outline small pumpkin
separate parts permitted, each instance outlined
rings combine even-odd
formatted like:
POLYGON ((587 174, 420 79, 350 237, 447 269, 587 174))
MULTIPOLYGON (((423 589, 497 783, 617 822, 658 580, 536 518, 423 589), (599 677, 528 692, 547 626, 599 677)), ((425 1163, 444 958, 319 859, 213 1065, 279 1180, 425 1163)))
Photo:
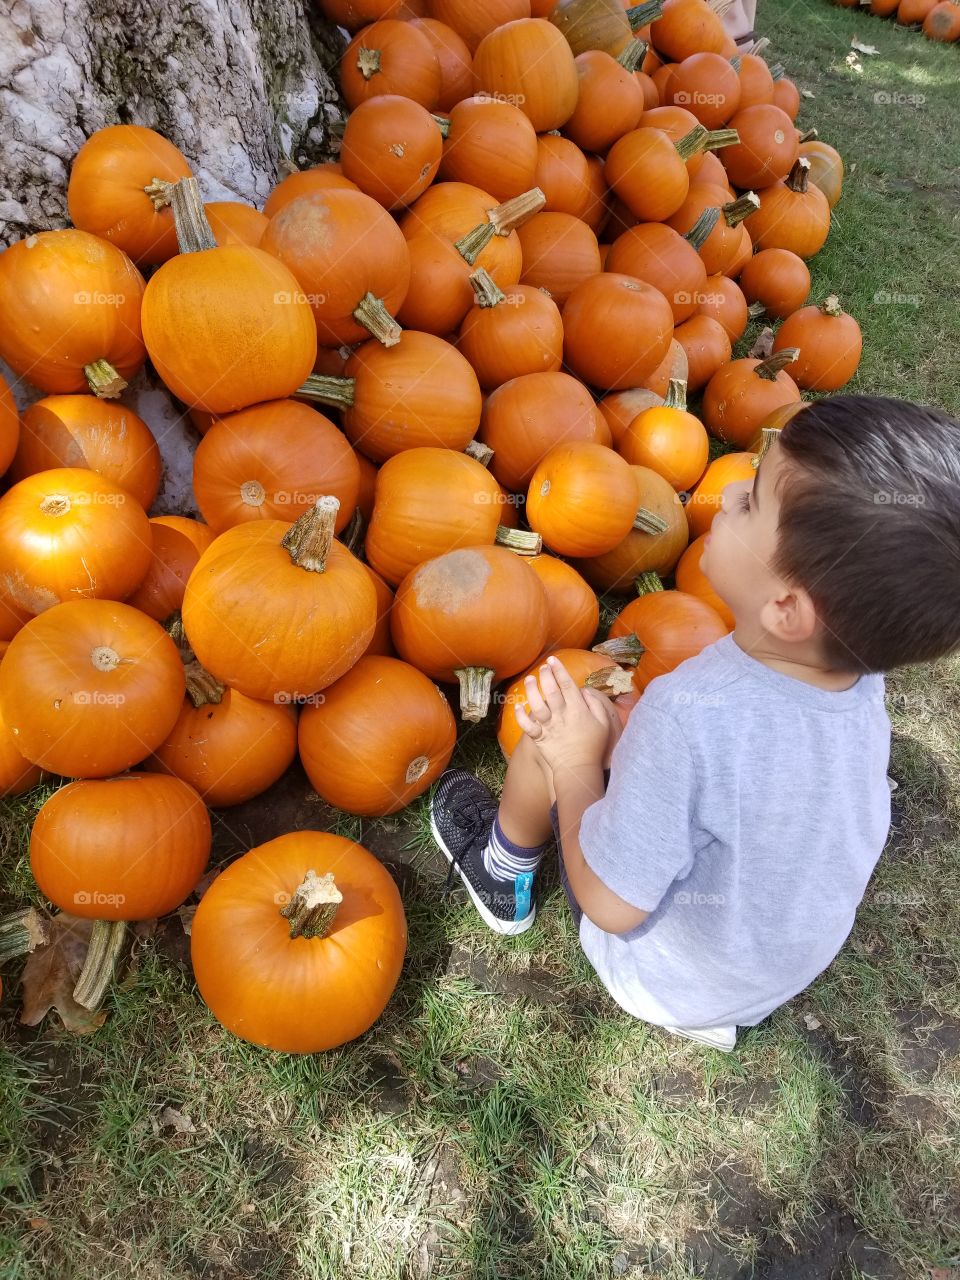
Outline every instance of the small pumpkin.
POLYGON ((347 673, 325 691, 322 700, 307 706, 300 717, 298 736, 300 756, 309 780, 321 798, 345 812, 367 816, 384 816, 398 812, 427 790, 449 762, 456 742, 456 720, 443 693, 428 677, 407 663, 394 658, 365 656, 347 673))
POLYGON ((826 240, 830 226, 830 205, 824 193, 809 181, 810 161, 800 156, 785 181, 775 183, 759 193, 760 208, 748 218, 745 225, 757 249, 777 248, 788 249, 805 260, 819 252, 826 240))
POLYGON ((430 185, 439 168, 443 143, 441 128, 430 113, 416 102, 396 94, 384 94, 361 102, 350 114, 345 125, 340 154, 340 162, 346 175, 366 194, 390 211, 410 204, 430 185))
POLYGON ((214 531, 200 521, 180 516, 158 516, 149 520, 152 556, 147 572, 134 592, 125 598, 127 603, 159 622, 164 622, 177 610, 181 608, 186 583, 200 556, 213 541, 214 531))
POLYGON ((560 311, 555 301, 539 287, 525 283, 511 286, 508 294, 497 290, 490 295, 473 280, 477 303, 468 310, 460 329, 457 346, 472 366, 483 390, 491 390, 514 378, 530 373, 560 371, 563 357, 563 327, 560 311))
POLYGON ((730 199, 726 187, 703 183, 698 176, 698 181, 692 184, 686 199, 667 224, 697 250, 704 267, 705 275, 733 273, 742 249, 743 221, 760 206, 756 193, 749 192, 736 199, 730 199))
POLYGON ((272 190, 265 203, 263 212, 268 219, 275 217, 285 207, 300 196, 322 192, 332 189, 358 191, 357 185, 345 177, 339 163, 329 162, 285 176, 272 190))
POLYGON ((544 648, 551 651, 560 648, 587 648, 595 637, 599 624, 599 603, 592 588, 575 568, 564 560, 548 553, 531 557, 528 563, 540 579, 546 593, 547 609, 547 629, 544 648))
POLYGON ((631 40, 626 49, 631 60, 626 64, 599 47, 588 48, 576 56, 575 63, 579 80, 579 91, 576 108, 564 127, 567 135, 582 151, 603 153, 626 133, 637 127, 644 109, 644 91, 634 73, 644 50, 639 42, 631 40))
POLYGON ((413 25, 425 34, 432 44, 440 69, 441 83, 440 92, 436 107, 438 111, 448 112, 473 92, 472 55, 470 49, 458 33, 444 22, 428 17, 410 19, 413 25))
POLYGON ((554 656, 559 660, 579 688, 601 686, 622 693, 631 688, 630 676, 608 656, 575 647, 548 646, 548 652, 510 684, 504 694, 497 730, 497 739, 505 758, 509 760, 523 735, 516 718, 516 709, 527 705, 525 681, 528 676, 536 677, 539 688, 539 669, 548 656, 554 656))
POLYGON ((735 69, 721 53, 704 51, 691 54, 672 68, 669 102, 688 108, 706 129, 715 130, 725 126, 738 110, 741 98, 741 81, 735 69))
POLYGON ((672 339, 673 317, 671 306, 658 290, 628 275, 608 271, 582 282, 571 293, 563 309, 565 362, 578 376, 598 389, 619 390, 634 386, 663 361, 672 339))
POLYGON ((722 22, 715 11, 703 0, 664 0, 662 16, 651 23, 650 32, 654 47, 659 54, 675 62, 681 62, 688 57, 701 51, 722 52, 725 44, 725 34, 722 22))
POLYGON ((700 391, 720 368, 731 360, 732 354, 730 337, 720 322, 704 314, 695 314, 675 329, 675 339, 682 347, 686 356, 688 389, 692 392, 700 391))
POLYGON ((736 130, 740 138, 739 143, 723 148, 722 160, 731 181, 736 187, 759 190, 786 178, 798 157, 799 147, 796 131, 789 116, 778 107, 771 103, 749 106, 737 112, 730 121, 730 127, 736 130))
MULTIPOLYGON (((456 330, 471 307, 474 297, 471 280, 475 270, 458 248, 445 238, 427 230, 407 240, 410 265, 410 286, 405 300, 396 315, 401 327, 444 337, 456 330)), ((492 289, 498 289, 491 279, 492 289)))
POLYGON ((0 705, 5 723, 25 757, 41 767, 67 777, 102 777, 123 771, 139 762, 164 740, 177 718, 184 691, 183 668, 175 646, 159 625, 129 605, 108 601, 79 600, 55 606, 28 623, 13 639, 0 667, 0 705))
POLYGON ((343 54, 339 66, 341 92, 351 112, 356 111, 362 104, 379 96, 403 97, 432 112, 438 105, 442 83, 440 64, 433 42, 415 23, 386 19, 368 25, 354 35, 343 54))
POLYGON ((538 159, 534 179, 536 187, 543 191, 545 198, 544 211, 566 213, 582 219, 593 196, 590 171, 587 155, 567 137, 551 134, 544 134, 538 138, 538 159))
POLYGON ((561 555, 587 557, 603 554, 618 545, 633 526, 638 506, 636 482, 625 459, 606 446, 588 442, 576 441, 558 445, 549 451, 534 471, 527 494, 526 516, 531 528, 541 534, 547 547, 561 555))
MULTIPOLYGON (((0 707, 0 797, 19 795, 37 785, 42 775, 42 770, 27 760, 18 749, 17 739, 4 722, 0 707)), ((0 656, 4 652, 8 642, 0 642, 0 656)))
POLYGON ((908 26, 921 25, 937 3, 937 0, 901 0, 897 10, 896 21, 899 25, 908 26))
POLYGON ((478 44, 474 57, 474 76, 478 90, 515 103, 528 117, 538 133, 560 128, 570 119, 577 104, 579 84, 573 53, 562 34, 548 22, 541 19, 519 18, 492 29, 478 44))
POLYGON ((19 413, 10 387, 5 378, 0 373, 0 477, 6 472, 14 458, 18 447, 21 427, 19 413))
POLYGON ((700 567, 705 542, 708 535, 704 533, 693 540, 678 561, 675 571, 675 582, 678 590, 697 597, 712 607, 722 619, 729 630, 735 628, 735 618, 728 605, 715 591, 709 580, 700 567))
POLYGON ((791 314, 776 333, 773 349, 775 353, 787 348, 799 349, 799 354, 791 366, 791 376, 799 388, 824 392, 836 391, 845 386, 856 373, 862 353, 862 332, 855 318, 844 312, 837 297, 831 294, 821 305, 804 307, 791 314))
POLYGON ((563 34, 576 56, 586 51, 601 50, 614 57, 618 56, 623 49, 635 43, 630 23, 639 21, 639 17, 629 17, 624 11, 628 6, 618 0, 558 0, 554 3, 543 0, 538 9, 535 3, 534 16, 547 17, 563 34))
POLYGON ((686 382, 674 381, 670 386, 664 405, 646 409, 631 422, 617 445, 617 451, 629 464, 650 468, 665 478, 678 493, 692 489, 703 474, 708 462, 709 440, 703 424, 686 409, 686 382))
POLYGON ((707 280, 704 293, 697 304, 697 314, 717 321, 726 331, 732 343, 738 341, 745 331, 749 320, 748 306, 742 291, 735 281, 725 276, 710 276, 707 280))
POLYGON ((954 0, 940 0, 929 9, 923 19, 922 26, 923 33, 931 40, 946 43, 955 43, 960 40, 960 8, 954 0))
POLYGON ((305 830, 287 834, 250 850, 224 870, 205 891, 194 917, 191 932, 191 958, 200 995, 218 1021, 239 1038, 286 1053, 318 1053, 362 1036, 384 1011, 399 978, 406 949, 407 933, 402 903, 395 883, 386 868, 362 846, 335 834, 305 830))
POLYGON ((689 193, 690 175, 685 161, 702 150, 707 133, 696 121, 691 131, 676 141, 660 128, 640 127, 624 135, 609 149, 605 164, 605 177, 612 190, 638 220, 648 222, 662 222, 671 216, 681 205, 689 193))
POLYGON ((218 245, 242 244, 258 248, 270 219, 252 206, 239 201, 225 201, 223 202, 209 202, 204 205, 206 216, 218 245))
POLYGON ((640 596, 625 606, 611 626, 610 639, 634 634, 644 649, 633 672, 634 685, 642 693, 654 678, 669 672, 727 634, 729 629, 718 613, 704 600, 681 591, 654 591, 640 596))
POLYGON ((523 254, 522 283, 546 291, 558 307, 562 307, 578 284, 600 273, 601 269, 599 248, 596 236, 586 223, 569 213, 544 211, 537 214, 518 230, 523 254))
POLYGON ((471 267, 484 269, 504 289, 519 281, 522 268, 521 249, 516 227, 543 207, 544 195, 535 188, 499 205, 493 196, 481 189, 462 182, 443 182, 432 185, 400 219, 400 229, 408 240, 430 231, 452 242, 471 267))
POLYGON ((729 484, 753 479, 755 475, 755 455, 748 452, 731 452, 715 458, 708 466, 685 506, 686 517, 692 538, 697 538, 708 532, 714 517, 720 510, 723 491, 729 484))
POLYGON ((795 121, 801 105, 801 98, 800 91, 792 80, 785 76, 783 66, 778 66, 770 69, 774 82, 772 103, 781 108, 791 120, 795 121))
POLYGON ((769 105, 774 104, 775 86, 771 69, 759 53, 736 53, 739 60, 739 75, 741 90, 741 108, 760 105, 769 105))
POLYGON ((801 399, 799 388, 785 369, 797 359, 798 349, 783 347, 764 360, 745 358, 732 361, 717 372, 706 386, 702 403, 702 418, 709 431, 722 441, 747 449, 755 443, 767 418, 775 409, 801 399))
POLYGON ((671 572, 688 541, 688 532, 683 503, 669 482, 648 467, 631 466, 638 490, 638 512, 633 527, 620 544, 605 554, 576 562, 576 567, 595 589, 620 594, 632 592, 636 583, 645 573, 666 574, 671 572))
POLYGON ((841 196, 844 174, 844 167, 842 158, 837 150, 828 144, 817 140, 810 140, 800 143, 800 157, 809 161, 810 167, 808 172, 809 182, 821 190, 831 208, 835 207, 841 196))
POLYGON ((485 36, 506 24, 530 17, 530 0, 488 0, 481 6, 470 0, 428 0, 431 15, 447 24, 460 35, 471 51, 475 51, 485 36))
POLYGON ((664 387, 663 394, 644 388, 634 388, 604 396, 598 403, 597 407, 604 417, 611 431, 612 447, 616 450, 633 420, 645 410, 662 404, 670 381, 664 387))
POLYGON ((759 303, 769 316, 782 320, 801 308, 809 295, 811 280, 810 273, 804 261, 789 249, 772 248, 759 251, 747 264, 741 273, 739 283, 748 303, 759 303))
POLYGON ((450 112, 439 173, 441 180, 466 183, 487 191, 500 203, 534 187, 538 156, 537 135, 528 117, 516 106, 481 94, 465 98, 454 106, 450 112))
POLYGON ((674 324, 680 324, 694 313, 698 298, 706 285, 707 271, 695 245, 669 226, 656 222, 639 224, 622 233, 612 244, 605 266, 607 272, 618 272, 642 281, 660 292, 671 306, 674 324))

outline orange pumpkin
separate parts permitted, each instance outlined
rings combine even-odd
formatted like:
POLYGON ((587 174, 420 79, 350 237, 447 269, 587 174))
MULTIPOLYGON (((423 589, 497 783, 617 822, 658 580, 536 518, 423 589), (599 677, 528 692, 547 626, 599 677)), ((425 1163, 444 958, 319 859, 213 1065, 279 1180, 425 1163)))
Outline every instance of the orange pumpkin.
POLYGON ((754 454, 747 452, 734 452, 721 455, 712 461, 686 504, 685 511, 691 537, 696 538, 708 532, 714 517, 720 510, 723 491, 727 485, 753 479, 755 475, 754 454))
POLYGON ((20 420, 15 400, 6 379, 0 373, 0 476, 8 469, 17 451, 20 433, 20 420))
POLYGON ((430 41, 439 63, 441 80, 440 94, 437 103, 437 110, 447 112, 472 93, 473 86, 472 55, 470 49, 458 33, 444 22, 428 17, 410 19, 413 25, 425 34, 430 41))
POLYGON ((534 471, 527 494, 526 516, 531 528, 542 535, 545 545, 558 554, 585 557, 601 555, 618 545, 633 526, 638 506, 636 482, 626 461, 606 445, 575 441, 558 445, 549 451, 534 471))
POLYGON ((474 58, 474 75, 478 90, 515 103, 528 117, 538 133, 560 128, 570 119, 577 104, 579 84, 573 53, 561 33, 548 22, 541 19, 521 18, 491 30, 478 44, 474 58))
POLYGON ((758 206, 758 198, 752 191, 735 200, 729 198, 726 187, 703 183, 698 176, 684 202, 669 220, 669 225, 697 250, 707 275, 732 273, 742 249, 742 223, 758 206))
POLYGON ((812 140, 800 143, 800 157, 809 161, 809 182, 821 190, 827 199, 830 208, 835 207, 841 195, 844 173, 843 161, 838 151, 824 142, 812 140))
POLYGON ((113 125, 95 131, 74 156, 67 191, 67 207, 73 226, 110 242, 139 264, 162 263, 178 251, 175 227, 169 200, 169 185, 191 175, 189 164, 176 146, 154 130, 137 125, 113 125))
MULTIPOLYGON (((473 268, 457 247, 444 238, 429 230, 407 240, 410 264, 410 286, 405 301, 397 313, 397 318, 403 329, 423 331, 442 338, 456 330, 473 304, 474 294, 472 286, 473 268)), ((491 281, 494 291, 498 287, 491 281)))
POLYGON ((764 59, 757 54, 738 54, 740 61, 741 108, 759 105, 774 104, 774 83, 771 71, 764 59))
POLYGON ((840 390, 854 375, 859 365, 862 349, 862 336, 859 324, 853 317, 843 311, 838 298, 832 294, 821 305, 804 307, 790 315, 777 332, 773 347, 774 353, 789 348, 799 349, 799 354, 791 367, 791 375, 799 388, 824 392, 840 390))
POLYGON ((199 992, 215 1017, 232 1033, 245 1040, 284 1053, 315 1053, 336 1047, 365 1033, 384 1010, 398 981, 406 949, 406 924, 399 892, 387 869, 360 845, 334 834, 301 830, 260 845, 236 860, 214 880, 200 901, 191 929, 191 957, 199 992))
POLYGON ((634 386, 664 359, 672 339, 673 317, 670 305, 659 291, 628 275, 608 271, 582 282, 571 293, 563 309, 565 362, 578 376, 598 389, 619 390, 634 386))
POLYGON ((746 265, 740 275, 740 286, 748 302, 760 304, 770 317, 784 319, 803 306, 809 293, 811 281, 809 270, 803 260, 790 250, 772 248, 759 251, 746 265))
POLYGON ((537 135, 528 117, 516 106, 481 94, 460 100, 450 112, 439 173, 441 179, 469 184, 491 193, 497 201, 505 201, 534 187, 538 156, 537 135))
POLYGON ((563 647, 586 648, 591 644, 599 625, 599 603, 593 590, 580 573, 564 560, 550 554, 542 554, 531 558, 528 563, 540 579, 546 593, 547 609, 547 630, 544 646, 547 651, 563 647))
POLYGON ((773 104, 781 108, 791 120, 795 121, 801 105, 801 96, 799 90, 794 82, 783 74, 783 68, 779 67, 770 70, 780 72, 774 75, 773 96, 773 104))
POLYGON ((705 51, 691 54, 672 68, 669 101, 687 108, 706 129, 715 130, 725 126, 738 109, 741 97, 741 84, 739 76, 725 56, 718 52, 705 51))
POLYGON ((0 357, 19 375, 47 393, 92 392, 108 398, 117 397, 144 362, 146 353, 141 332, 141 304, 144 297, 144 280, 127 255, 106 241, 84 231, 68 229, 35 233, 9 247, 0 256, 0 308, 5 320, 0 330, 0 357))
POLYGON ((321 798, 345 812, 369 816, 384 816, 398 812, 427 790, 449 762, 456 740, 456 720, 442 691, 426 676, 407 663, 388 657, 365 656, 344 676, 324 692, 323 699, 307 706, 300 717, 298 736, 300 756, 309 780, 321 798))
POLYGON ((218 245, 235 244, 244 244, 258 248, 270 219, 250 205, 241 202, 231 201, 228 202, 211 202, 204 205, 207 218, 218 245))
POLYGON ((190 518, 178 516, 160 516, 149 519, 152 556, 147 572, 134 592, 125 598, 127 603, 157 621, 162 622, 181 607, 186 583, 200 556, 214 539, 214 531, 205 524, 190 518))
POLYGON ((922 24, 936 4, 938 0, 902 0, 897 9, 896 20, 899 25, 910 26, 922 24))
POLYGON ((764 188, 787 177, 799 155, 799 144, 795 128, 789 116, 778 107, 771 103, 749 106, 737 112, 730 121, 730 127, 736 130, 740 138, 739 143, 723 148, 722 161, 734 186, 751 189, 764 188))
POLYGON ((745 333, 749 318, 748 307, 742 291, 734 280, 724 276, 710 276, 707 280, 704 293, 697 305, 697 314, 716 320, 726 331, 732 343, 737 341, 745 333))
POLYGON ((534 177, 535 186, 543 192, 546 200, 543 209, 548 212, 563 212, 578 218, 583 217, 593 197, 590 169, 586 155, 572 141, 559 135, 545 134, 538 138, 538 159, 534 177))
POLYGON ((390 631, 390 612, 393 603, 394 593, 385 581, 367 565, 368 574, 375 589, 377 600, 377 621, 374 633, 362 656, 393 656, 394 652, 390 631))
POLYGON ((782 406, 801 399, 799 387, 784 369, 796 359, 797 350, 784 348, 764 360, 745 358, 732 361, 715 374, 705 389, 701 410, 704 423, 717 438, 745 450, 753 445, 770 413, 782 406))
POLYGON ((548 655, 558 658, 578 687, 583 689, 588 683, 590 677, 602 672, 608 673, 612 671, 618 673, 625 684, 629 685, 629 676, 607 656, 576 647, 548 646, 547 652, 511 683, 504 694, 497 730, 497 739, 505 758, 510 759, 522 736, 522 731, 516 719, 516 709, 527 705, 525 681, 528 676, 536 677, 539 688, 539 670, 548 655))
MULTIPOLYGON (((477 304, 468 311, 461 326, 457 345, 474 369, 482 388, 491 390, 514 378, 530 373, 559 371, 563 357, 563 324, 557 304, 540 288, 531 283, 511 286, 509 293, 496 295, 492 302, 477 288, 477 304)), ((532 222, 544 215, 536 215, 532 222)))
POLYGON ((652 591, 628 603, 614 621, 610 631, 610 639, 635 633, 644 650, 633 673, 634 685, 642 693, 653 679, 671 671, 728 633, 729 628, 717 612, 704 600, 681 591, 652 591))
POLYGON ((696 314, 675 329, 675 339, 682 347, 686 355, 688 389, 693 392, 701 390, 718 370, 731 359, 732 349, 729 336, 719 321, 703 314, 696 314))
POLYGON ((577 285, 601 272, 600 254, 596 236, 586 223, 571 214, 560 212, 540 212, 518 230, 523 253, 522 283, 547 291, 559 308, 563 306, 577 285))
MULTIPOLYGON (((564 127, 568 137, 580 148, 587 152, 603 153, 626 133, 637 127, 644 109, 644 91, 632 70, 600 48, 590 48, 578 54, 575 61, 579 82, 579 93, 576 108, 564 127)), ((631 45, 639 50, 637 42, 631 40, 631 45)))
MULTIPOLYGON (((33 787, 40 781, 42 774, 41 769, 27 760, 18 749, 16 737, 6 725, 0 707, 0 797, 19 795, 33 787)), ((0 657, 5 652, 8 642, 4 641, 0 643, 0 657)))
POLYGON ((161 476, 161 459, 156 440, 146 423, 129 408, 88 395, 47 396, 28 407, 23 416, 19 446, 10 471, 11 479, 20 480, 41 471, 56 468, 80 468, 92 470, 127 491, 146 510, 156 498, 161 476))
POLYGON ((357 33, 346 47, 340 62, 340 89, 351 112, 377 96, 403 97, 431 111, 438 105, 442 83, 440 64, 433 43, 423 30, 408 22, 386 19, 369 25, 357 33))
POLYGON ((675 62, 680 62, 699 51, 722 52, 725 44, 725 34, 722 22, 713 9, 703 0, 664 0, 662 16, 651 23, 650 32, 654 47, 658 53, 675 62))
POLYGON ((707 577, 700 567, 700 563, 707 534, 700 534, 688 547, 681 557, 675 569, 675 582, 678 590, 703 600, 717 612, 729 630, 735 628, 735 617, 726 602, 716 593, 707 577))
POLYGON ((144 758, 165 739, 177 718, 184 691, 183 667, 174 644, 158 624, 128 605, 106 601, 78 600, 56 606, 29 622, 13 639, 0 667, 0 705, 5 723, 25 757, 46 770, 70 777, 102 777, 128 769, 144 758))
POLYGON ((671 384, 664 406, 645 409, 630 424, 617 446, 618 452, 630 464, 649 468, 662 475, 678 493, 692 489, 702 475, 707 465, 709 452, 709 440, 703 424, 686 409, 686 383, 676 381, 671 384))
POLYGON ((830 227, 830 205, 824 193, 816 186, 809 183, 810 160, 800 157, 786 180, 772 185, 759 193, 760 208, 748 218, 745 225, 757 249, 780 248, 789 250, 805 260, 811 258, 824 246, 830 227))
POLYGON ((605 266, 607 272, 618 272, 642 281, 660 292, 669 303, 672 311, 674 324, 680 324, 694 313, 698 298, 706 285, 707 271, 695 245, 671 228, 661 223, 652 222, 639 224, 620 235, 611 247, 605 266))
MULTIPOLYGON (((664 359, 651 374, 646 375, 641 382, 641 388, 655 393, 660 402, 666 397, 670 381, 674 379, 686 379, 688 370, 686 356, 680 343, 673 338, 664 359)), ((642 408, 650 407, 649 404, 642 404, 642 408)), ((640 411, 638 408, 633 415, 640 411)))
POLYGON ((929 39, 945 43, 954 43, 960 40, 960 8, 954 0, 940 0, 925 15, 922 25, 923 32, 929 39))
POLYGON ((669 381, 663 395, 645 388, 635 388, 605 396, 598 403, 597 407, 604 417, 611 431, 612 447, 616 450, 633 420, 644 410, 662 405, 669 381))
POLYGON ((506 24, 530 16, 530 0, 485 0, 484 5, 478 5, 471 0, 429 0, 431 15, 447 24, 460 35, 470 49, 474 52, 485 36, 506 24))
POLYGON ((492 196, 482 189, 460 182, 434 183, 401 218, 400 229, 408 240, 429 230, 453 243, 471 266, 484 269, 502 289, 519 281, 522 267, 521 247, 515 228, 543 207, 542 193, 532 190, 499 205, 492 196))
POLYGON ((707 132, 694 120, 694 129, 676 141, 661 129, 642 126, 621 137, 610 149, 605 162, 605 177, 612 190, 639 221, 662 222, 675 213, 687 196, 691 179, 685 160, 702 150, 707 132))
POLYGON ((631 467, 638 489, 638 513, 633 527, 618 545, 605 554, 576 562, 576 566, 590 584, 599 590, 622 594, 632 592, 637 581, 645 573, 665 574, 670 573, 688 542, 688 528, 681 499, 668 481, 650 468, 635 465, 631 467))
POLYGON ((338 163, 329 162, 301 171, 290 174, 280 181, 272 190, 264 206, 264 214, 269 219, 274 217, 291 202, 301 196, 336 189, 358 191, 357 185, 345 177, 338 163))
POLYGON ((344 173, 366 194, 388 209, 396 209, 410 204, 430 185, 439 168, 443 143, 442 131, 427 109, 408 99, 391 93, 362 101, 351 113, 345 126, 339 159, 344 173))

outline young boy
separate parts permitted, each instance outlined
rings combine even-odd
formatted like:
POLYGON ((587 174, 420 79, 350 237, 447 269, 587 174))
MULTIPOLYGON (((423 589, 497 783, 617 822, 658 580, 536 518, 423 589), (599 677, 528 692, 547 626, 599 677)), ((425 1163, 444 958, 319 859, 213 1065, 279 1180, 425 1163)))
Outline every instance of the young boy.
POLYGON ((586 954, 613 998, 635 1016, 719 1048, 733 1049, 737 1026, 755 1025, 813 981, 839 952, 889 832, 889 731, 881 672, 944 655, 960 645, 960 425, 940 412, 885 398, 838 397, 809 404, 788 423, 764 455, 754 480, 728 486, 705 547, 701 567, 735 616, 735 631, 649 685, 622 732, 606 698, 578 687, 555 659, 526 681, 528 709, 517 711, 523 736, 510 761, 499 806, 484 786, 462 770, 444 774, 433 797, 433 833, 491 929, 510 935, 533 923, 533 876, 554 830, 560 847, 561 874, 586 954))

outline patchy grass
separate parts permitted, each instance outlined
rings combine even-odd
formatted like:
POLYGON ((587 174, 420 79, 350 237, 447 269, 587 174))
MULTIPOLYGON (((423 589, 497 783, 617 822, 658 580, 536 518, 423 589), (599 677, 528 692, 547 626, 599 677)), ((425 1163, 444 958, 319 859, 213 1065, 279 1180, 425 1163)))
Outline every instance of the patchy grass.
MULTIPOLYGON (((334 1053, 304 1059, 268 1054, 229 1037, 198 1001, 176 920, 142 943, 136 976, 112 998, 107 1025, 86 1040, 17 1025, 17 965, 7 965, 0 1031, 0 1273, 12 1280, 166 1280, 483 1278, 704 1277, 927 1277, 930 1267, 960 1266, 960 1207, 954 1143, 960 1118, 960 964, 960 660, 898 674, 890 681, 897 824, 846 948, 827 974, 723 1056, 663 1035, 619 1012, 590 973, 551 868, 544 874, 548 896, 530 933, 502 943, 481 929, 462 897, 440 902, 444 865, 430 841, 424 800, 396 820, 366 822, 301 802, 296 821, 333 828, 371 846, 398 872, 410 924, 409 957, 394 1001, 369 1036, 334 1053)), ((784 0, 760 8, 774 56, 813 94, 800 119, 840 146, 851 172, 829 245, 813 264, 815 299, 835 290, 864 325, 866 347, 856 387, 960 408, 960 363, 952 325, 960 284, 960 180, 953 142, 960 99, 960 54, 857 12, 784 0), (853 34, 881 50, 857 72, 844 62, 853 34)), ((0 807, 0 857, 8 906, 38 900, 26 859, 28 827, 45 791, 0 807)), ((217 858, 282 830, 283 805, 217 825, 217 858)), ((496 787, 503 769, 489 726, 464 729, 456 757, 496 787)))

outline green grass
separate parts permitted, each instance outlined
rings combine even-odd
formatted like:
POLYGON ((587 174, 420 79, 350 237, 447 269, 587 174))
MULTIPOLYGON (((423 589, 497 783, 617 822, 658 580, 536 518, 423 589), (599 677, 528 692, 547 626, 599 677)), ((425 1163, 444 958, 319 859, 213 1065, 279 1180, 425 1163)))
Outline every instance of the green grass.
MULTIPOLYGON (((107 1024, 89 1039, 18 1027, 17 964, 6 965, 0 1025, 0 1274, 13 1280, 119 1280, 203 1277, 207 1280, 368 1280, 662 1277, 762 1274, 772 1259, 792 1260, 803 1276, 922 1276, 960 1261, 955 1143, 960 1113, 957 1055, 960 1044, 960 661, 898 674, 890 683, 899 823, 842 954, 824 977, 723 1056, 665 1036, 618 1011, 592 976, 556 887, 528 935, 501 943, 483 930, 461 898, 442 904, 423 800, 394 823, 340 817, 335 830, 372 843, 386 832, 413 860, 404 888, 411 942, 395 999, 369 1036, 334 1053, 303 1059, 269 1054, 230 1038, 208 1015, 166 932, 143 943, 134 980, 111 997, 107 1024), (191 1118, 191 1133, 161 1127, 166 1106, 191 1118), (880 1254, 850 1243, 856 1227, 880 1254)), ((960 181, 955 143, 960 94, 960 52, 826 2, 763 4, 758 24, 772 36, 772 54, 812 93, 800 117, 841 148, 850 172, 828 247, 813 263, 815 299, 837 291, 865 329, 865 355, 855 387, 960 409, 960 369, 952 321, 960 286, 960 181), (845 62, 852 34, 881 50, 856 73, 845 62), (883 105, 877 93, 924 95, 924 104, 883 105), (919 304, 875 301, 882 294, 918 297, 919 304)), ((43 791, 0 807, 0 860, 7 907, 40 900, 29 876, 26 836, 43 791)), ((464 732, 457 757, 496 786, 503 768, 489 728, 464 732)))

